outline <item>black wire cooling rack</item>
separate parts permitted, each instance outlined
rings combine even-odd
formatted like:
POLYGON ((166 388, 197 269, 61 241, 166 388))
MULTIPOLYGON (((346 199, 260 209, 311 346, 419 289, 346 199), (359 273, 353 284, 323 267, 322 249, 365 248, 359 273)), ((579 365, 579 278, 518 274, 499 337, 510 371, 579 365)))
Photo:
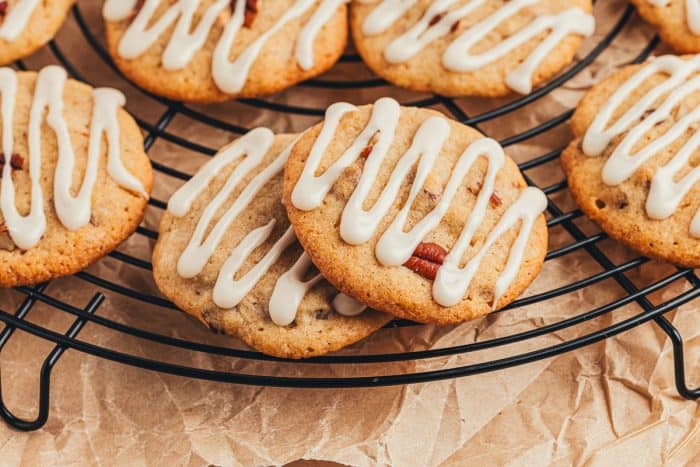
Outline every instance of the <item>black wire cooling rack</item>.
MULTIPOLYGON (((347 354, 319 357, 294 364, 324 368, 318 364, 331 364, 362 369, 365 365, 424 361, 441 357, 459 356, 531 340, 594 320, 630 304, 636 304, 641 311, 614 324, 602 325, 596 330, 556 344, 497 359, 440 369, 365 376, 281 376, 274 368, 268 375, 216 370, 152 359, 81 340, 77 337, 86 324, 97 326, 101 332, 148 341, 176 351, 195 352, 230 360, 229 369, 242 361, 264 361, 281 368, 292 363, 255 352, 191 341, 129 325, 98 315, 101 305, 111 298, 129 300, 131 304, 175 308, 173 304, 159 296, 145 293, 96 274, 81 272, 74 277, 94 292, 87 306, 81 309, 46 292, 49 284, 16 288, 23 297, 21 303, 13 312, 0 309, 4 329, 0 333, 0 353, 18 330, 55 344, 40 369, 38 410, 35 420, 18 419, 7 407, 0 392, 0 414, 8 424, 20 430, 35 430, 48 420, 51 371, 67 349, 72 349, 101 358, 144 369, 192 378, 229 383, 296 388, 352 388, 408 384, 460 377, 493 371, 548 358, 592 344, 653 320, 668 336, 672 344, 676 388, 687 399, 698 399, 700 389, 690 389, 686 382, 682 336, 663 314, 700 297, 700 279, 693 270, 678 268, 649 284, 639 287, 628 276, 649 260, 641 256, 616 264, 599 244, 608 238, 602 233, 587 234, 575 221, 584 217, 579 209, 565 210, 553 200, 567 189, 566 180, 541 187, 549 198, 547 226, 564 230, 574 241, 549 251, 547 262, 580 251, 598 264, 601 271, 563 286, 518 299, 508 309, 541 303, 568 294, 576 293, 603 281, 614 280, 624 292, 623 296, 591 310, 574 310, 568 318, 519 333, 456 346, 387 354, 347 354), (71 317, 72 323, 64 334, 27 318, 38 303, 71 317), (654 304, 650 295, 666 291, 679 282, 686 283, 680 292, 662 294, 664 299, 654 304)), ((634 11, 632 7, 621 8, 612 26, 583 58, 554 79, 530 94, 476 115, 468 115, 456 100, 437 95, 403 104, 438 107, 465 124, 478 127, 534 103, 569 81, 596 60, 630 24, 634 11)), ((234 134, 242 134, 248 129, 184 104, 163 99, 141 91, 145 97, 167 109, 153 122, 136 119, 146 133, 145 148, 149 152, 158 139, 211 157, 216 151, 167 130, 175 116, 181 115, 205 125, 234 134)), ((322 116, 325 109, 282 104, 271 100, 246 99, 239 102, 252 110, 263 109, 291 116, 322 116)), ((532 139, 566 123, 574 110, 569 110, 523 131, 500 140, 504 147, 532 139)), ((327 79, 313 79, 300 85, 308 89, 355 90, 388 85, 380 79, 336 80, 327 79)), ((85 41, 117 75, 121 76, 87 20, 80 4, 73 8, 73 17, 85 41)), ((528 172, 558 159, 563 148, 558 148, 519 164, 529 183, 535 184, 528 172)), ((54 40, 47 46, 51 54, 74 78, 89 82, 54 40)), ((151 271, 150 262, 116 250, 109 256, 127 267, 151 271)), ((176 168, 152 161, 156 171, 185 181, 190 176, 176 168)), ((633 62, 642 62, 660 43, 655 37, 641 46, 633 62)), ((154 230, 141 226, 135 235, 152 240, 158 236, 154 230)), ((159 211, 166 207, 164 200, 150 199, 150 205, 159 211)), ((358 55, 346 54, 342 62, 360 62, 358 55)), ((410 322, 396 321, 390 327, 410 326, 410 322)), ((28 68, 24 61, 15 65, 22 70, 28 68)))

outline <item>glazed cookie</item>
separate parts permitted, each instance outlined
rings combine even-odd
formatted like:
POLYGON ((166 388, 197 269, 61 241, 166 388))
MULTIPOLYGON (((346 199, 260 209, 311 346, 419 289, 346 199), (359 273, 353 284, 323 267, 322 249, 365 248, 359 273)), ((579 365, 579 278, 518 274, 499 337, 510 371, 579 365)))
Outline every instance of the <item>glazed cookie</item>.
POLYGON ((700 0, 629 0, 635 5, 640 16, 649 23, 656 27, 662 40, 670 45, 680 53, 700 53, 700 0))
POLYGON ((292 151, 285 173, 285 203, 289 216, 301 243, 324 276, 339 289, 376 309, 419 322, 454 323, 478 317, 508 304, 528 286, 539 272, 547 249, 547 230, 543 212, 547 203, 545 195, 535 188, 528 188, 515 163, 506 156, 497 142, 432 110, 400 107, 394 99, 382 98, 373 105, 357 108, 344 102, 330 107, 323 123, 306 132, 292 151))
POLYGON ((679 57, 670 55, 655 58, 643 64, 626 67, 592 88, 579 105, 572 119, 574 139, 561 156, 572 194, 583 211, 614 239, 648 256, 690 267, 700 267, 700 159, 697 154, 700 143, 700 57, 679 57))
POLYGON ((68 13, 75 0, 53 0, 49 1, 35 0, 0 0, 0 65, 4 65, 30 55, 53 38, 65 20, 68 13))
POLYGON ((107 0, 103 8, 109 50, 117 65, 127 77, 148 91, 176 100, 214 102, 240 97, 253 97, 280 91, 326 71, 339 59, 346 45, 348 33, 345 0, 107 0))
POLYGON ((583 38, 594 33, 595 22, 591 13, 591 0, 497 0, 485 2, 481 0, 354 0, 351 6, 351 27, 356 46, 367 65, 378 74, 394 84, 414 90, 450 96, 472 95, 493 97, 507 95, 512 91, 527 94, 536 86, 553 76, 572 61, 583 38))
POLYGON ((50 66, 39 72, 17 72, 8 68, 0 68, 0 163, 2 167, 0 186, 0 286, 7 287, 39 283, 57 277, 77 272, 114 249, 134 231, 142 219, 151 187, 153 175, 149 160, 143 151, 143 140, 139 129, 131 117, 123 110, 124 95, 113 89, 93 89, 82 83, 70 80, 62 68, 50 66))
POLYGON ((389 316, 373 311, 363 311, 365 306, 339 293, 316 273, 310 260, 298 244, 281 201, 283 168, 295 137, 288 135, 274 136, 270 130, 258 127, 223 149, 172 197, 162 221, 153 259, 154 275, 159 289, 179 307, 212 328, 240 338, 249 345, 269 355, 290 358, 312 357, 339 349, 364 338, 391 320, 389 316))

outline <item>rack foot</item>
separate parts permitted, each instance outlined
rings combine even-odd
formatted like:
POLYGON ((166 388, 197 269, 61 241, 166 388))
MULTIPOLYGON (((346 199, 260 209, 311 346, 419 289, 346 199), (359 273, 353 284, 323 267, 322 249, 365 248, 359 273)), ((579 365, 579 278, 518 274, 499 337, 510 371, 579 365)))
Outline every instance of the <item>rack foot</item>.
POLYGON ((687 386, 685 371, 685 365, 683 349, 683 342, 681 334, 664 316, 659 316, 654 320, 659 326, 670 338, 673 348, 675 383, 679 394, 686 399, 693 400, 700 398, 700 388, 691 389, 687 386))
MULTIPOLYGON (((25 420, 16 416, 7 408, 2 395, 2 379, 0 370, 0 415, 10 426, 22 431, 32 431, 40 429, 46 423, 49 414, 51 373, 55 365, 66 350, 64 346, 56 345, 44 360, 40 372, 38 412, 37 417, 33 420, 25 420)), ((14 315, 18 318, 24 319, 37 300, 30 295, 22 304, 14 315)), ((82 318, 77 318, 71 325, 65 336, 72 339, 78 335, 87 322, 82 318)), ((92 299, 84 310, 91 315, 95 313, 104 300, 104 294, 98 293, 92 299)), ((15 328, 8 325, 0 334, 0 353, 14 333, 15 328)), ((45 284, 36 289, 42 291, 46 288, 45 284)))

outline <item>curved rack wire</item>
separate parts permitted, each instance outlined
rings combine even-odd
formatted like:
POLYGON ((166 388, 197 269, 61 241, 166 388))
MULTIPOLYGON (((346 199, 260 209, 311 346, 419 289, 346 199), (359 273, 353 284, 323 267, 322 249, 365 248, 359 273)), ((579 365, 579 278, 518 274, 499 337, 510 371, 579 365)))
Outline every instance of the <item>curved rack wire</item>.
MULTIPOLYGON (((415 383, 460 377, 502 369, 547 358, 595 343, 653 320, 670 337, 673 348, 676 387, 683 397, 691 399, 700 397, 700 390, 689 388, 686 383, 682 339, 678 330, 662 315, 700 296, 700 279, 693 270, 680 268, 648 285, 639 288, 625 275, 649 261, 641 256, 617 265, 602 250, 599 243, 608 237, 603 233, 588 235, 574 222, 583 215, 578 208, 567 212, 555 203, 553 196, 567 190, 566 180, 539 187, 548 195, 548 227, 563 228, 575 241, 548 252, 547 262, 582 250, 600 266, 600 272, 562 286, 517 300, 505 309, 511 309, 535 304, 584 289, 605 280, 614 280, 625 292, 624 296, 598 307, 557 322, 519 333, 462 345, 401 353, 325 356, 294 363, 298 365, 334 364, 345 365, 416 361, 459 355, 521 342, 578 325, 610 313, 629 304, 639 305, 641 312, 624 320, 562 343, 498 359, 462 366, 410 373, 344 377, 294 377, 219 371, 158 361, 100 346, 78 339, 79 332, 87 322, 99 326, 105 332, 114 332, 172 347, 227 358, 275 362, 279 365, 291 364, 290 360, 275 358, 251 350, 242 350, 190 341, 124 324, 97 314, 101 304, 113 294, 146 304, 175 309, 174 305, 160 296, 147 294, 87 272, 77 273, 75 277, 96 289, 92 300, 82 309, 53 297, 46 292, 48 284, 16 288, 26 298, 14 312, 0 310, 0 321, 6 325, 0 333, 0 353, 17 329, 56 344, 41 368, 38 416, 34 420, 21 420, 6 407, 0 390, 0 416, 17 429, 32 430, 42 426, 48 418, 51 370, 66 349, 74 349, 98 357, 145 369, 199 379, 232 383, 297 388, 341 388, 382 386, 415 383), (33 307, 41 303, 75 318, 67 333, 62 334, 26 319, 33 307), (679 281, 685 281, 691 286, 658 304, 653 304, 649 297, 679 281)), ((564 72, 530 94, 477 115, 467 115, 456 100, 436 95, 403 104, 418 106, 438 106, 456 119, 474 127, 519 110, 537 101, 568 82, 597 59, 630 23, 635 10, 630 6, 621 11, 618 19, 586 55, 564 72)), ((166 110, 153 122, 136 119, 146 134, 145 147, 147 153, 159 139, 208 156, 215 154, 216 150, 167 131, 175 116, 181 115, 208 126, 240 135, 249 129, 222 120, 182 103, 172 101, 141 91, 144 97, 164 106, 166 110)), ((347 91, 388 85, 384 80, 373 78, 361 80, 314 79, 301 84, 304 88, 347 91)), ((293 115, 322 116, 325 109, 288 105, 262 99, 245 99, 238 101, 248 107, 293 115)), ((501 140, 502 145, 507 146, 528 140, 566 123, 572 113, 572 109, 531 128, 501 140)), ((73 16, 86 41, 116 74, 122 76, 102 44, 90 28, 78 4, 73 8, 73 16)), ((528 176, 528 171, 556 160, 564 148, 558 148, 519 164, 529 183, 537 186, 528 176)), ((74 78, 89 82, 54 40, 48 47, 55 58, 74 78)), ((110 257, 129 266, 151 271, 151 264, 147 261, 116 250, 110 257)), ((189 179, 190 175, 176 168, 153 161, 154 168, 163 174, 183 180, 189 179)), ((634 62, 640 62, 647 58, 658 45, 659 39, 655 37, 640 48, 634 62)), ((157 238, 157 232, 142 226, 135 234, 151 239, 157 238)), ((156 209, 164 209, 166 205, 163 200, 153 198, 148 203, 156 209)), ((341 59, 345 63, 360 62, 359 56, 348 54, 341 59)), ((411 326, 415 323, 395 320, 389 327, 411 326)), ((17 62, 17 68, 26 69, 24 62, 17 62)))

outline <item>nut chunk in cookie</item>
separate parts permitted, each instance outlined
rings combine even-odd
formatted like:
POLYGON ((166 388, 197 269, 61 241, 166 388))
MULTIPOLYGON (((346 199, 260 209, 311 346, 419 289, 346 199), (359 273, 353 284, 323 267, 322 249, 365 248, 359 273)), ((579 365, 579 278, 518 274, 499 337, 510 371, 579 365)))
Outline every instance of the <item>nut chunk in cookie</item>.
POLYGON ((40 72, 20 72, 7 68, 0 68, 0 164, 0 285, 6 287, 43 282, 52 278, 77 272, 116 247, 134 231, 142 219, 152 184, 153 175, 150 163, 143 150, 143 141, 140 131, 131 117, 122 108, 126 100, 121 92, 107 88, 93 89, 84 84, 67 79, 66 70, 51 65, 40 72))
POLYGON ((269 129, 259 128, 251 131, 223 149, 171 198, 161 223, 153 261, 155 280, 161 291, 182 309, 212 328, 240 338, 249 345, 269 355, 290 358, 312 357, 342 348, 367 336, 388 322, 389 316, 373 311, 364 311, 365 306, 339 293, 319 275, 297 242, 282 205, 282 172, 296 137, 289 135, 274 135, 269 129))
POLYGON ((543 212, 547 203, 542 191, 527 186, 515 163, 505 155, 498 142, 433 110, 400 107, 394 99, 382 98, 373 105, 361 107, 340 103, 329 107, 324 122, 306 132, 294 147, 285 172, 285 206, 301 244, 324 276, 342 291, 379 310, 421 322, 455 323, 481 316, 514 300, 534 279, 542 265, 547 249, 547 230, 543 212))
POLYGON ((351 27, 357 48, 367 65, 378 74, 394 84, 418 91, 453 96, 469 95, 494 97, 506 95, 513 91, 524 94, 530 93, 533 88, 553 76, 574 59, 576 51, 584 38, 593 34, 595 26, 591 0, 497 0, 493 1, 469 0, 354 0, 351 6, 351 27))
POLYGON ((680 53, 700 53, 700 0, 629 0, 635 5, 640 16, 649 23, 657 28, 660 38, 680 53))
POLYGON ((593 87, 578 106, 572 121, 574 139, 562 155, 562 161, 572 193, 584 212, 599 224, 611 237, 649 256, 690 267, 700 267, 700 56, 681 57, 668 55, 654 58, 643 64, 628 66, 593 87))
POLYGON ((5 65, 30 55, 47 43, 54 37, 64 22, 71 7, 76 0, 53 0, 49 1, 35 0, 0 0, 0 65, 5 65))
POLYGON ((156 94, 178 100, 205 102, 223 101, 237 96, 252 97, 277 92, 327 71, 340 57, 346 45, 348 32, 345 0, 106 0, 103 10, 109 51, 119 68, 138 85, 156 94))

